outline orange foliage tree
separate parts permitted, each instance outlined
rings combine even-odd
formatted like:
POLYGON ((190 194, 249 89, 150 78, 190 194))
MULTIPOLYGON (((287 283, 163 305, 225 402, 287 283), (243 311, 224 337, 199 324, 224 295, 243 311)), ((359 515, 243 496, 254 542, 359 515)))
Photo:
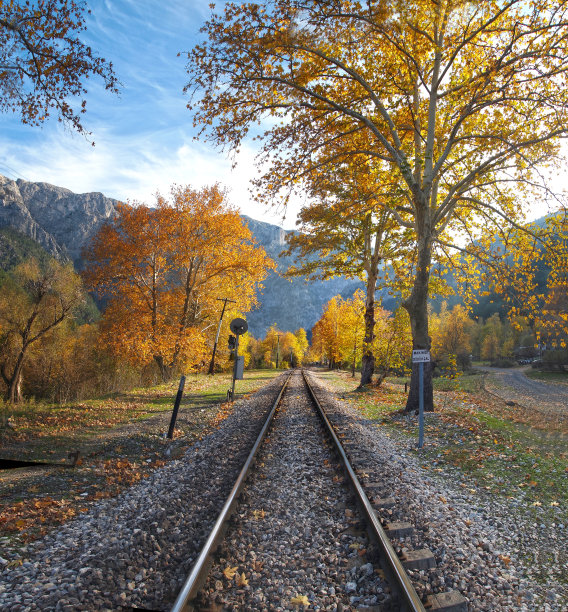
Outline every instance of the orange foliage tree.
POLYGON ((158 195, 156 206, 119 204, 114 219, 101 227, 84 255, 87 263, 84 276, 89 286, 108 299, 102 325, 102 339, 111 349, 127 355, 134 362, 144 364, 154 359, 164 380, 168 380, 176 367, 195 367, 204 361, 208 336, 214 335, 218 309, 217 296, 222 295, 234 300, 241 312, 246 312, 256 303, 255 286, 264 279, 272 263, 263 250, 255 245, 250 231, 234 208, 227 203, 225 192, 216 185, 198 190, 188 187, 172 187, 171 202, 158 195))

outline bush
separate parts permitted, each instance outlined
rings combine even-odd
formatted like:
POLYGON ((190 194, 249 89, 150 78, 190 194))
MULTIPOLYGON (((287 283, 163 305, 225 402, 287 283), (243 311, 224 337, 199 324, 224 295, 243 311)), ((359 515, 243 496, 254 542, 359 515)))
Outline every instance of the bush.
POLYGON ((506 368, 513 367, 516 365, 514 361, 509 359, 504 358, 500 358, 490 363, 491 367, 506 368))
POLYGON ((551 371, 564 370, 567 365, 568 367, 568 349, 562 350, 548 350, 543 352, 542 357, 542 369, 551 371))

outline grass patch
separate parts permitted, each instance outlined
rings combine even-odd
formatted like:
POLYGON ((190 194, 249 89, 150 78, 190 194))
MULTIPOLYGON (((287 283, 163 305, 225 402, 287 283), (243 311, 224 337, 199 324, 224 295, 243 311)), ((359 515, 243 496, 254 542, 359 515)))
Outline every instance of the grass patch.
POLYGON ((559 383, 568 384, 568 372, 549 372, 531 368, 525 371, 525 375, 529 378, 545 382, 559 383))

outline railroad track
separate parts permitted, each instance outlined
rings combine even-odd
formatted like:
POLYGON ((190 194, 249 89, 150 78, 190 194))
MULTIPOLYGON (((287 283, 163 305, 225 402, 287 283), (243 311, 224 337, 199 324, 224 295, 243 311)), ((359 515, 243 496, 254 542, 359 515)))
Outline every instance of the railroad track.
MULTIPOLYGON (((381 485, 364 472, 364 453, 349 444, 347 430, 333 413, 325 414, 305 375, 296 370, 286 380, 205 544, 172 607, 172 612, 195 610, 271 610, 294 609, 347 610, 401 610, 424 611, 425 607, 415 590, 407 571, 427 570, 435 561, 429 550, 406 551, 401 555, 397 540, 409 536, 412 525, 387 520, 395 500, 383 494, 381 485)), ((466 602, 457 592, 450 592, 428 597, 427 608, 455 612, 467 610, 466 602)))

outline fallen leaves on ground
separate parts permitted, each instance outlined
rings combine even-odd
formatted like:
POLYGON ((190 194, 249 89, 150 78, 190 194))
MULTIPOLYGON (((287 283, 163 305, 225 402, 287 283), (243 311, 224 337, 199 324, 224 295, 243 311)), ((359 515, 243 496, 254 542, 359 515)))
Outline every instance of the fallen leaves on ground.
MULTIPOLYGON (((42 498, 34 498, 24 501, 18 502, 9 507, 4 508, 0 517, 0 527, 10 532, 24 532, 32 527, 37 527, 47 523, 58 524, 75 517, 79 512, 87 510, 84 508, 73 508, 70 500, 56 500, 50 497, 44 497, 42 498)), ((24 534, 24 540, 30 539, 30 534, 24 534)))
POLYGON ((227 566, 223 571, 224 576, 229 580, 233 579, 238 569, 238 566, 233 567, 227 566))
POLYGON ((299 595, 292 598, 291 597, 290 603, 293 605, 297 606, 304 605, 302 606, 307 606, 309 605, 309 601, 306 595, 299 595))

